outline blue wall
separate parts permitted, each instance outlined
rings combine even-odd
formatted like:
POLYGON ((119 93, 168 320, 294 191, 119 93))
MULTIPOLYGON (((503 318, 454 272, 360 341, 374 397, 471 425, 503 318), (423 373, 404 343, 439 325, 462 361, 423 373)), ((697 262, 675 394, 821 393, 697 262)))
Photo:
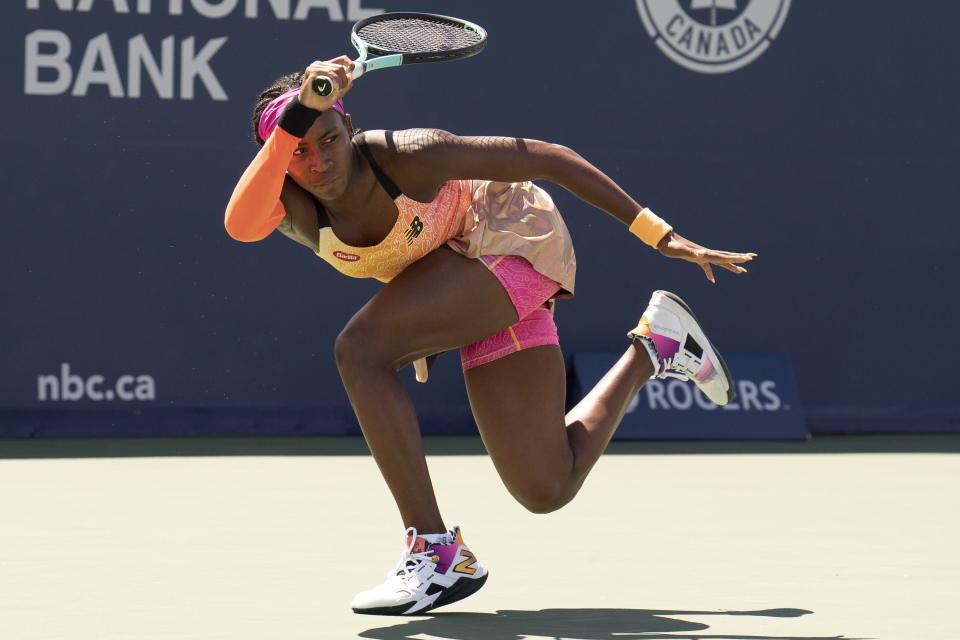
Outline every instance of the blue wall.
MULTIPOLYGON (((375 72, 357 83, 347 102, 357 124, 365 128, 441 127, 458 133, 526 136, 560 143, 578 150, 687 236, 706 245, 760 253, 749 274, 710 285, 696 267, 663 259, 630 236, 619 223, 549 185, 573 233, 579 258, 578 296, 557 306, 564 351, 618 351, 653 288, 674 289, 692 304, 724 353, 787 355, 793 362, 810 430, 960 430, 960 399, 953 359, 958 350, 956 252, 959 148, 956 27, 960 6, 943 2, 739 0, 737 9, 717 12, 728 28, 773 5, 788 13, 766 51, 742 67, 726 73, 702 73, 684 67, 660 50, 641 20, 641 8, 678 7, 661 40, 682 38, 681 28, 708 21, 709 10, 691 11, 689 0, 627 0, 597 3, 500 1, 292 0, 97 0, 87 9, 83 0, 13 0, 0 7, 0 70, 4 84, 3 229, 0 244, 0 435, 49 435, 87 433, 356 432, 332 359, 332 340, 349 317, 380 285, 341 277, 311 253, 279 236, 251 245, 232 242, 222 230, 222 211, 235 181, 256 149, 249 139, 249 114, 255 95, 278 75, 348 51, 349 26, 362 10, 422 10, 468 17, 492 34, 486 52, 465 62, 375 72), (142 72, 140 97, 131 97, 130 49, 140 45, 159 61, 166 40, 174 64, 162 98, 148 72, 142 72), (84 378, 82 399, 52 401, 53 388, 72 375, 84 378), (274 15, 288 5, 289 20, 274 15)), ((455 357, 449 355, 429 385, 414 392, 429 432, 470 424, 455 357)))

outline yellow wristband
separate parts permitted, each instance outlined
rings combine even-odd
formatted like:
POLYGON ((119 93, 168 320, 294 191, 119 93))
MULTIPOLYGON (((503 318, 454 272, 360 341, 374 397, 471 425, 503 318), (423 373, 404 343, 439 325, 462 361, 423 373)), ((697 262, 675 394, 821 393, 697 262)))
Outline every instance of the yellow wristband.
POLYGON ((648 208, 643 208, 628 229, 645 243, 654 248, 657 248, 658 244, 668 233, 672 231, 672 227, 648 208))

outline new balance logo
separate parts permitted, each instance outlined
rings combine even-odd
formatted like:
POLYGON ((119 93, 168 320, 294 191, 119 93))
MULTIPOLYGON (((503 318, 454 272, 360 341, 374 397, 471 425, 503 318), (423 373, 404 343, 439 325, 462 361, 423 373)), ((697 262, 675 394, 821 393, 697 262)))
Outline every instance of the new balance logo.
POLYGON ((412 221, 409 228, 405 233, 406 240, 408 245, 412 244, 415 239, 420 235, 424 228, 423 223, 417 215, 412 221))
POLYGON ((456 565, 453 570, 455 572, 471 575, 475 574, 477 570, 476 566, 476 557, 468 550, 461 548, 460 552, 465 559, 456 565))

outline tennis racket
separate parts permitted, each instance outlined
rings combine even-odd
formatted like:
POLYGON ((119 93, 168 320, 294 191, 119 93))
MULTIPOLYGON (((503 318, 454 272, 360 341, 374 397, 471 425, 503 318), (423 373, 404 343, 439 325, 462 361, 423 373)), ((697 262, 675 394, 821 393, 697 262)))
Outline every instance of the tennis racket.
MULTIPOLYGON (((482 51, 486 47, 487 33, 480 25, 455 18, 432 14, 403 12, 380 14, 357 22, 352 28, 351 41, 361 57, 353 61, 353 68, 351 76, 354 80, 371 70, 418 63, 450 61, 470 57, 482 51)), ((320 76, 313 81, 312 90, 320 96, 328 96, 338 87, 336 81, 326 76, 320 76)))

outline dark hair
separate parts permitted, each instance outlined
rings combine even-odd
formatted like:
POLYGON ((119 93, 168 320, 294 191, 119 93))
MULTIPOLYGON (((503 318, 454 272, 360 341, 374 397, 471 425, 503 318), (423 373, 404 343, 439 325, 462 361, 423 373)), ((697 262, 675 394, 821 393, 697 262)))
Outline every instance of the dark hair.
POLYGON ((258 128, 261 115, 269 103, 284 93, 301 85, 303 80, 303 72, 284 75, 279 78, 268 88, 261 93, 258 98, 254 108, 252 120, 253 137, 255 142, 259 145, 263 145, 265 141, 259 135, 258 128))
MULTIPOLYGON (((290 90, 300 87, 304 77, 302 72, 297 72, 284 75, 275 80, 273 84, 259 95, 253 111, 252 121, 253 139, 258 145, 262 146, 265 141, 259 136, 259 124, 262 113, 273 100, 290 90)), ((349 132, 351 137, 360 132, 359 128, 349 132)))

